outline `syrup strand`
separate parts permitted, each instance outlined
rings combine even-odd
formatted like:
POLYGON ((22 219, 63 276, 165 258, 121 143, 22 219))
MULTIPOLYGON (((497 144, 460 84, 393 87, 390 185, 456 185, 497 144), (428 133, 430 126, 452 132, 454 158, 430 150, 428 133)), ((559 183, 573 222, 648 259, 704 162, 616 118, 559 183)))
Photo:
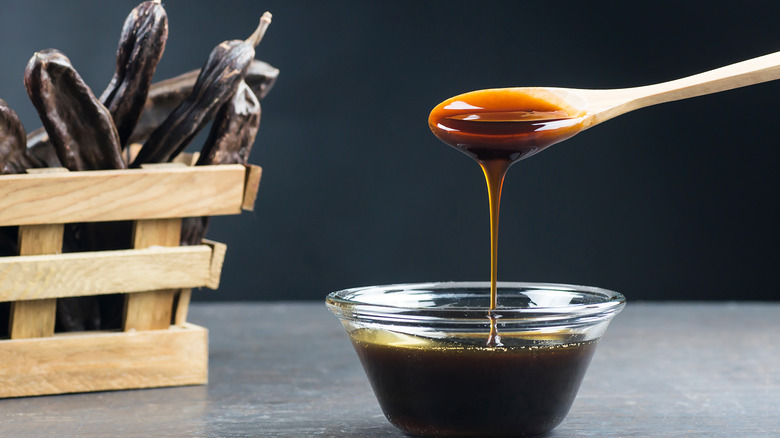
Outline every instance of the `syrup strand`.
POLYGON ((502 188, 506 173, 512 162, 510 159, 494 159, 490 160, 480 160, 479 163, 486 178, 490 210, 491 257, 491 271, 489 317, 490 321, 490 332, 487 344, 489 346, 498 346, 502 345, 497 330, 496 319, 492 313, 497 307, 497 277, 498 255, 498 236, 499 214, 502 188))

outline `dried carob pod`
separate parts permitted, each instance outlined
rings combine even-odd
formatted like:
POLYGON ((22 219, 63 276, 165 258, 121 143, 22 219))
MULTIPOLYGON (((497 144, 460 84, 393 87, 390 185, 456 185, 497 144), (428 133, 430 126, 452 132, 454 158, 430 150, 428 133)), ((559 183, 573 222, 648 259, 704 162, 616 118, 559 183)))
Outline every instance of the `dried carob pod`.
MULTIPOLYGON (((42 167, 42 163, 30 154, 27 149, 25 131, 22 124, 14 110, 8 106, 4 100, 0 99, 0 174, 13 174, 24 173, 27 168, 42 167)), ((15 256, 19 254, 18 237, 18 226, 5 226, 0 228, 0 256, 15 256)), ((6 302, 0 304, 0 337, 8 337, 10 304, 6 302)))
MULTIPOLYGON (((127 143, 143 143, 149 136, 191 92, 201 69, 196 69, 172 78, 157 82, 151 85, 142 113, 127 143)), ((251 63, 244 80, 258 98, 262 100, 274 85, 279 75, 279 70, 265 62, 255 59, 251 63)), ((40 128, 28 134, 27 142, 32 154, 46 163, 48 167, 57 167, 61 166, 44 128, 40 128)))
MULTIPOLYGON (((143 111, 128 143, 140 143, 146 140, 149 136, 192 91, 200 70, 194 70, 175 77, 154 83, 151 88, 143 111)), ((258 60, 253 60, 243 80, 260 100, 264 98, 276 82, 280 70, 265 62, 258 60)))
POLYGON ((254 59, 251 64, 244 79, 246 83, 257 97, 258 99, 262 100, 274 86, 279 75, 279 69, 263 61, 254 59))
MULTIPOLYGON (((144 108, 151 85, 151 80, 164 50, 168 33, 167 16, 159 0, 143 2, 131 11, 124 23, 117 51, 116 70, 108 86, 99 99, 108 109, 114 121, 122 148, 126 146, 144 108)), ((32 154, 52 167, 61 166, 55 150, 44 128, 39 128, 28 135, 28 145, 32 154)))
POLYGON ((33 156, 46 164, 46 167, 62 167, 54 147, 50 140, 43 126, 27 135, 27 141, 28 149, 33 156))
POLYGON ((189 245, 200 245, 202 241, 206 236, 210 221, 210 216, 202 216, 200 217, 188 217, 182 218, 181 230, 180 245, 188 246, 189 245))
POLYGON ((28 94, 40 117, 62 165, 70 170, 121 169, 126 167, 121 155, 118 135, 109 111, 95 97, 64 54, 54 49, 48 49, 36 53, 29 62, 25 71, 24 82, 28 94))
POLYGON ((251 37, 244 41, 236 40, 222 42, 214 48, 200 73, 191 93, 166 119, 151 135, 139 152, 131 167, 139 167, 143 163, 166 162, 183 150, 192 139, 215 114, 223 104, 232 98, 243 79, 255 54, 254 48, 262 38, 271 20, 271 14, 266 12, 261 19, 258 27, 251 37))
POLYGON ((215 117, 211 130, 196 164, 201 165, 226 164, 246 164, 259 127, 261 115, 261 108, 259 100, 246 83, 242 82, 233 98, 221 108, 215 117))
POLYGON ((26 169, 32 168, 43 167, 43 163, 32 155, 28 150, 26 146, 26 137, 24 128, 15 111, 9 107, 5 101, 0 98, 0 174, 13 174, 24 173, 26 169))
MULTIPOLYGON (((16 113, 4 100, 0 99, 0 174, 16 174, 23 173, 30 168, 36 168, 45 166, 39 160, 30 154, 26 146, 26 138, 24 128, 16 113)), ((14 226, 0 227, 0 256, 9 256, 18 255, 18 227, 14 226)))
POLYGON ((120 143, 124 148, 134 128, 144 107, 154 73, 164 50, 168 34, 168 26, 167 15, 159 0, 143 2, 133 9, 124 22, 117 51, 116 70, 108 86, 100 97, 100 101, 108 108, 118 132, 120 143))
MULTIPOLYGON (((242 82, 233 98, 221 108, 215 117, 211 130, 202 150, 196 165, 239 164, 246 164, 259 127, 261 112, 261 106, 258 98, 246 83, 242 82)), ((198 245, 205 236, 209 223, 209 217, 191 217, 183 219, 181 241, 182 245, 198 245)))
MULTIPOLYGON (((28 94, 37 110, 62 165, 72 171, 107 169, 122 169, 126 167, 121 155, 118 135, 110 113, 94 95, 75 70, 66 56, 59 51, 48 49, 35 54, 26 67, 24 81, 28 94)), ((63 252, 71 252, 127 248, 130 240, 130 222, 106 223, 69 224, 64 239, 63 252)), ((56 329, 64 331, 105 328, 106 315, 102 315, 98 303, 107 297, 86 296, 59 299, 57 303, 56 329)), ((111 315, 112 320, 117 319, 115 310, 111 315)))
MULTIPOLYGON (((22 173, 29 167, 40 167, 40 162, 29 154, 26 147, 25 131, 22 124, 14 110, 10 108, 4 100, 0 99, 0 174, 11 174, 22 173)), ((19 254, 18 237, 18 226, 13 226, 0 227, 0 256, 14 256, 19 254)), ((0 306, 0 337, 8 337, 10 304, 4 301, 0 306)))

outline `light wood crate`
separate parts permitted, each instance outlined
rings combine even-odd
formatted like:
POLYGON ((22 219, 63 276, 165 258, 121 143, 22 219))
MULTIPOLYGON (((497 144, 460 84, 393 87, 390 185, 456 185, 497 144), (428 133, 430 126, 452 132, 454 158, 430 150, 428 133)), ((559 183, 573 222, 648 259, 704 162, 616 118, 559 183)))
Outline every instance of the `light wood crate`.
POLYGON ((218 288, 226 248, 224 244, 208 241, 196 246, 179 246, 182 218, 236 214, 253 209, 261 174, 261 167, 238 165, 199 166, 171 163, 145 166, 141 169, 80 172, 69 172, 63 169, 45 169, 22 175, 0 175, 0 226, 19 226, 20 256, 0 257, 0 302, 10 302, 9 339, 0 339, 0 398, 64 393, 203 384, 208 380, 208 329, 185 322, 192 288, 218 288), (122 293, 126 296, 122 331, 54 332, 57 298, 122 293), (64 223, 133 220, 133 249, 61 254, 64 223))

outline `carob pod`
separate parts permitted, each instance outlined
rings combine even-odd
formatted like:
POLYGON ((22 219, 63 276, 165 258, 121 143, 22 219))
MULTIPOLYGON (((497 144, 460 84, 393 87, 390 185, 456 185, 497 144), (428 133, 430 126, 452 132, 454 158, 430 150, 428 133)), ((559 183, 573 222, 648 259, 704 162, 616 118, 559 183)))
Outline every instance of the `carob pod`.
POLYGON ((150 136, 131 165, 131 167, 139 167, 144 163, 166 162, 183 150, 192 139, 215 114, 223 104, 231 98, 244 78, 255 53, 254 48, 262 38, 271 20, 271 14, 267 12, 262 16, 257 30, 246 41, 234 40, 222 42, 214 48, 200 73, 191 93, 166 119, 150 136))
MULTIPOLYGON (((24 81, 28 94, 40 117, 62 165, 72 171, 107 169, 122 169, 126 167, 121 155, 118 135, 109 112, 94 95, 75 70, 66 56, 57 50, 50 49, 35 53, 25 71, 24 81)), ((73 252, 127 248, 130 241, 130 222, 125 222, 69 224, 64 237, 63 252, 73 252)), ((87 296, 57 299, 56 330, 67 331, 107 328, 99 307, 99 301, 111 300, 116 298, 87 296)), ((114 308, 115 303, 111 302, 110 307, 114 308)), ((111 314, 118 314, 115 309, 111 314)))
MULTIPOLYGON (((233 98, 218 111, 196 165, 239 164, 246 164, 259 127, 261 112, 261 106, 258 98, 246 83, 242 82, 233 98)), ((183 220, 181 241, 181 245, 198 245, 205 236, 209 223, 209 217, 190 217, 183 220)))
MULTIPOLYGON (((26 146, 26 137, 24 128, 16 113, 4 100, 0 99, 0 174, 15 174, 24 173, 26 169, 31 168, 42 167, 42 163, 30 154, 26 146)), ((0 228, 0 256, 15 256, 19 254, 18 237, 18 226, 5 226, 0 228)), ((8 337, 10 311, 10 303, 4 301, 0 306, 0 337, 8 337)))
MULTIPOLYGON (((151 85, 142 113, 129 139, 122 145, 144 142, 150 135, 191 92, 201 69, 197 69, 151 85)), ((266 62, 254 59, 251 63, 244 80, 258 98, 262 100, 275 84, 280 71, 266 62)), ((53 146, 50 142, 44 128, 40 128, 28 134, 27 143, 32 154, 46 163, 48 167, 61 167, 53 146)))
POLYGON ((110 113, 95 97, 64 54, 54 49, 48 49, 35 53, 26 67, 24 81, 28 94, 40 117, 62 165, 72 171, 104 169, 121 169, 126 167, 121 155, 118 135, 110 113))
MULTIPOLYGON (((200 70, 194 70, 178 76, 155 83, 151 87, 144 109, 130 138, 128 143, 137 143, 145 141, 150 135, 192 91, 200 70)), ((265 62, 258 60, 253 60, 246 74, 244 80, 258 98, 262 100, 274 85, 279 75, 279 70, 265 62)))
MULTIPOLYGON (((165 80, 154 83, 150 91, 147 106, 152 105, 160 107, 167 106, 161 102, 165 99, 173 99, 178 104, 190 94, 200 72, 200 69, 196 69, 165 80)), ((244 82, 249 86, 258 98, 262 100, 266 96, 277 80, 279 73, 279 69, 263 61, 257 59, 253 59, 248 69, 244 78, 244 82)), ((176 105, 169 106, 171 111, 176 105)))
POLYGON ((215 117, 211 130, 202 150, 196 165, 235 164, 246 164, 259 127, 261 115, 261 108, 259 100, 246 83, 242 82, 232 99, 221 108, 215 117))
POLYGON ((27 141, 28 149, 33 156, 46 164, 46 167, 62 167, 58 157, 56 151, 47 134, 44 127, 41 127, 32 132, 27 135, 27 141))
MULTIPOLYGON (((0 98, 0 174, 17 174, 24 173, 26 169, 44 167, 42 162, 30 154, 26 146, 25 130, 15 111, 7 105, 5 101, 0 98)), ((18 226, 8 226, 0 228, 0 256, 9 256, 18 255, 18 226)))
POLYGON ((108 86, 100 97, 100 101, 106 106, 111 114, 119 136, 120 144, 125 147, 144 107, 154 73, 163 53, 168 35, 168 26, 167 15, 159 0, 143 2, 133 9, 124 22, 117 51, 116 70, 108 86))
POLYGON ((5 101, 0 98, 0 174, 15 174, 24 173, 26 169, 33 168, 43 167, 44 164, 29 152, 26 145, 26 136, 24 128, 15 111, 9 107, 5 101))
MULTIPOLYGON (((17 174, 24 173, 26 169, 44 167, 43 163, 31 154, 26 147, 26 138, 24 128, 16 113, 4 100, 0 99, 0 174, 17 174)), ((9 256, 18 255, 18 227, 14 226, 0 227, 0 256, 9 256)))

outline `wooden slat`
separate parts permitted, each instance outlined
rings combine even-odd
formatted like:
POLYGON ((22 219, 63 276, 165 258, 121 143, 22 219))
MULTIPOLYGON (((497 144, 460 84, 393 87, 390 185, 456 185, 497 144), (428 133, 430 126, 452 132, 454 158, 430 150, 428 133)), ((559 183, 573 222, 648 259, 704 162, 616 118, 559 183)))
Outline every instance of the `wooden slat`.
MULTIPOLYGON (((206 239, 202 239, 202 244, 211 247, 211 257, 210 261, 211 271, 211 275, 208 283, 203 286, 214 290, 218 289, 221 277, 221 273, 227 248, 226 244, 206 239)), ((179 291, 175 300, 175 306, 173 319, 173 323, 177 325, 182 325, 186 323, 189 305, 191 300, 192 288, 186 288, 179 291)))
POLYGON ((218 278, 222 259, 217 259, 219 266, 212 266, 215 258, 212 247, 204 245, 177 247, 155 247, 144 249, 73 253, 54 255, 0 257, 0 302, 129 292, 130 293, 160 289, 213 286, 215 274, 218 278))
POLYGON ((220 282, 222 269, 227 249, 227 245, 219 242, 203 239, 202 243, 211 247, 212 248, 211 271, 210 281, 205 286, 214 290, 218 289, 220 282))
POLYGON ((133 162, 143 146, 143 144, 139 143, 131 143, 123 152, 123 156, 126 163, 130 163, 133 162))
MULTIPOLYGON (((10 310, 9 331, 11 339, 35 338, 52 336, 54 331, 56 312, 56 299, 49 298, 13 302, 10 310)), ((63 224, 27 225, 19 228, 19 246, 21 255, 34 254, 56 254, 61 252, 63 237, 63 224)), ((38 281, 36 277, 27 277, 27 282, 38 281)), ((2 281, 7 277, 1 276, 0 281, 2 281)), ((211 281, 211 271, 209 277, 211 281)))
POLYGON ((0 397, 9 397, 154 387, 205 384, 208 379, 208 332, 204 328, 188 324, 183 327, 173 327, 168 330, 125 332, 83 332, 79 334, 63 334, 47 338, 1 341, 0 348, 0 397))
POLYGON ((187 166, 194 166, 200 156, 200 152, 195 152, 191 153, 181 153, 176 156, 171 162, 177 163, 181 163, 187 166))
POLYGON ((63 224, 48 224, 44 225, 39 225, 23 226, 19 228, 19 245, 20 255, 57 254, 61 253, 63 238, 63 224))
POLYGON ((35 300, 12 302, 10 310, 9 327, 10 339, 18 339, 35 338, 52 336, 54 333, 56 313, 56 299, 42 299, 35 300))
POLYGON ((244 194, 242 206, 242 209, 248 211, 254 211, 254 207, 258 193, 259 185, 262 174, 262 168, 252 164, 246 166, 246 178, 244 188, 244 194))
POLYGON ((187 320, 189 306, 191 299, 192 289, 182 289, 179 293, 177 297, 173 323, 176 325, 181 326, 185 324, 187 320))
MULTIPOLYGON (((160 330, 168 328, 171 324, 173 308, 174 294, 178 291, 174 289, 159 290, 126 295, 124 322, 124 330, 160 330)), ((141 220, 135 222, 134 235, 134 248, 144 248, 157 245, 174 247, 180 244, 181 219, 175 218, 173 219, 163 219, 141 220)))
POLYGON ((181 219, 176 218, 174 219, 165 219, 136 221, 134 231, 134 248, 140 249, 155 246, 177 247, 180 243, 181 223, 181 219))
POLYGON ((166 162, 164 163, 146 163, 141 165, 141 169, 160 169, 181 168, 186 168, 187 164, 180 162, 166 162))
POLYGON ((41 174, 62 173, 66 173, 70 171, 64 167, 49 167, 47 168, 34 168, 26 169, 26 174, 41 174))
POLYGON ((170 289, 147 292, 142 292, 134 294, 128 294, 126 297, 124 324, 124 331, 143 330, 163 330, 169 328, 172 317, 174 296, 175 290, 170 289))
POLYGON ((146 219, 239 214, 244 203, 244 185, 247 169, 242 165, 219 165, 190 167, 95 171, 0 176, 0 226, 146 219))
MULTIPOLYGON (((11 339, 18 339, 44 337, 52 336, 54 332, 56 315, 56 299, 36 299, 32 300, 18 301, 11 304, 9 322, 9 332, 11 339)), ((64 224, 42 224, 19 227, 18 239, 20 255, 59 254, 62 250, 64 224)), ((68 169, 60 167, 58 168, 44 168, 28 169, 26 173, 35 174, 67 173, 68 169)))

